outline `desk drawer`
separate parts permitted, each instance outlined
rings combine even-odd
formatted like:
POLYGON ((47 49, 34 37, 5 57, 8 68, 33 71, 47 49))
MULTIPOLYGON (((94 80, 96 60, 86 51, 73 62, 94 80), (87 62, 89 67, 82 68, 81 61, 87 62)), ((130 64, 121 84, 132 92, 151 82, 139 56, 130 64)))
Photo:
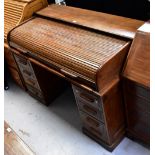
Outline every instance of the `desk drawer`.
POLYGON ((35 80, 36 79, 35 74, 33 70, 34 69, 23 68, 25 67, 19 66, 20 70, 25 77, 27 77, 31 78, 35 80))
POLYGON ((24 79, 25 83, 27 83, 32 86, 36 88, 37 89, 41 90, 36 77, 34 73, 35 72, 29 72, 28 70, 24 69, 20 66, 19 67, 20 71, 24 79))
POLYGON ((35 78, 35 75, 32 67, 30 62, 29 61, 25 56, 21 55, 14 54, 14 56, 19 68, 20 68, 21 72, 22 72, 27 76, 34 76, 35 78))
POLYGON ((76 86, 73 86, 72 84, 72 86, 74 93, 75 96, 77 100, 88 104, 95 108, 102 110, 103 108, 100 96, 98 96, 94 94, 83 89, 76 86))
POLYGON ((28 61, 27 58, 23 56, 21 56, 14 54, 15 58, 21 73, 24 79, 25 83, 26 83, 30 85, 33 87, 35 87, 35 88, 40 90, 41 92, 41 90, 36 77, 30 62, 29 63, 29 59, 28 61))
POLYGON ((36 79, 35 81, 34 79, 23 76, 23 77, 25 81, 25 83, 26 83, 39 90, 40 91, 41 91, 40 87, 36 79))
POLYGON ((125 80, 124 85, 125 85, 125 89, 130 93, 136 95, 140 97, 142 97, 149 101, 150 101, 150 89, 148 88, 144 88, 146 87, 141 86, 137 83, 133 82, 129 80, 125 80))
POLYGON ((14 53, 14 55, 16 62, 24 67, 27 67, 25 66, 29 67, 29 62, 28 64, 27 58, 21 55, 18 55, 14 53))
POLYGON ((88 104, 82 101, 78 100, 77 99, 77 104, 80 110, 81 110, 90 115, 98 120, 99 120, 103 122, 104 122, 103 111, 98 109, 99 108, 96 108, 92 106, 91 106, 88 104))
POLYGON ((41 91, 39 90, 38 90, 30 85, 26 84, 26 86, 28 90, 29 94, 36 98, 42 102, 43 101, 44 103, 44 97, 41 91))
POLYGON ((106 129, 104 124, 98 121, 92 117, 81 111, 78 112, 80 112, 80 116, 83 124, 84 129, 85 128, 94 135, 101 139, 105 141, 107 141, 107 134, 106 129))

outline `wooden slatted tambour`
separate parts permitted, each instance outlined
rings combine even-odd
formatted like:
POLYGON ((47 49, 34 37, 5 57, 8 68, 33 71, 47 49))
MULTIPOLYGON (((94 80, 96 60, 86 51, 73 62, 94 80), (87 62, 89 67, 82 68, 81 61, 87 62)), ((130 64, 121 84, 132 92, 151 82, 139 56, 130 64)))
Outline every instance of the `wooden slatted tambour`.
POLYGON ((10 37, 10 41, 26 49, 35 55, 46 61, 51 64, 56 66, 63 71, 63 70, 72 73, 74 77, 79 77, 87 80, 93 83, 96 83, 96 75, 98 70, 111 59, 118 54, 122 52, 122 57, 126 56, 127 48, 130 42, 103 34, 101 34, 89 31, 76 27, 74 27, 57 22, 40 18, 35 18, 24 24, 12 31, 10 37), (47 44, 48 41, 48 46, 47 44))
POLYGON ((33 15, 33 13, 48 5, 46 0, 5 0, 4 3, 4 38, 6 39, 7 34, 10 30, 23 21, 29 18, 33 15))
POLYGON ((130 49, 128 58, 125 65, 123 73, 124 81, 123 80, 124 92, 126 109, 127 125, 127 130, 128 136, 146 144, 149 145, 150 141, 150 25, 149 23, 145 23, 142 27, 139 28, 137 32, 134 40, 132 44, 130 49))

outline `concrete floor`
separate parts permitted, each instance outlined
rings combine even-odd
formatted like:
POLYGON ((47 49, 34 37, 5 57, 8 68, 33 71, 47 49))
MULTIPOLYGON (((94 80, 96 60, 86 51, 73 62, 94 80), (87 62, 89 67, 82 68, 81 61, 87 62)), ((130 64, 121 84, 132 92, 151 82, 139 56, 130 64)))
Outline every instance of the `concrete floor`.
POLYGON ((30 96, 17 86, 14 82, 10 81, 9 83, 10 89, 4 93, 5 107, 5 119, 9 124, 15 131, 24 142, 38 155, 149 155, 150 151, 137 143, 132 141, 125 137, 123 140, 112 153, 108 152, 104 148, 88 137, 84 135, 81 131, 81 125, 78 112, 73 94, 71 89, 68 89, 59 97, 48 107, 41 104, 36 100, 30 96))

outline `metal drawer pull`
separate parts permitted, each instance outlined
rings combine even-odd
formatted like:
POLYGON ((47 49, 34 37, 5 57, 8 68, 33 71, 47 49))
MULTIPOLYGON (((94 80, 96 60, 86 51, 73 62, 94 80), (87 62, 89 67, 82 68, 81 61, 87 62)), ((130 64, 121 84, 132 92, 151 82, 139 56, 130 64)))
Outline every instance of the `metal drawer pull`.
POLYGON ((30 79, 28 79, 28 83, 29 82, 34 86, 36 83, 30 79))
POLYGON ((89 117, 87 117, 86 120, 91 124, 96 127, 99 127, 100 125, 100 124, 89 117))
POLYGON ((79 93, 81 94, 79 96, 85 100, 92 103, 95 101, 94 99, 88 96, 83 93, 79 93))
POLYGON ((94 115, 97 115, 97 112, 93 109, 86 105, 84 105, 83 108, 90 113, 94 115))
POLYGON ((60 69, 60 71, 66 75, 67 75, 73 78, 77 78, 77 76, 63 69, 60 69))
POLYGON ((19 63, 24 64, 22 65, 27 65, 27 61, 25 60, 21 60, 23 59, 19 58, 19 63))
POLYGON ((26 70, 23 70, 23 74, 24 73, 30 76, 32 75, 32 73, 26 70))
POLYGON ((91 130, 89 131, 91 131, 95 134, 99 136, 102 136, 102 133, 98 131, 92 127, 90 127, 91 130))

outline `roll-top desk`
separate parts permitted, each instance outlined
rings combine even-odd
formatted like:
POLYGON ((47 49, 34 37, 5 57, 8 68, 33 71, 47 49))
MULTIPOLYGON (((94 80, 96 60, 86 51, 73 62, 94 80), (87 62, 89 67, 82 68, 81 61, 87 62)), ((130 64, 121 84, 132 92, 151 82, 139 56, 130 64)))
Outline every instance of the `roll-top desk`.
POLYGON ((72 86, 79 112, 83 126, 83 132, 85 133, 108 149, 113 150, 119 143, 124 136, 125 130, 124 108, 122 101, 122 95, 120 83, 120 73, 129 50, 131 42, 135 35, 136 30, 144 23, 141 21, 91 11, 64 6, 50 5, 50 6, 37 12, 34 17, 18 26, 9 32, 8 39, 9 45, 29 93, 46 104, 48 104, 46 97, 57 96, 62 88, 65 88, 65 82, 62 80, 69 81, 72 85, 72 86), (45 79, 50 76, 49 80, 45 79))

